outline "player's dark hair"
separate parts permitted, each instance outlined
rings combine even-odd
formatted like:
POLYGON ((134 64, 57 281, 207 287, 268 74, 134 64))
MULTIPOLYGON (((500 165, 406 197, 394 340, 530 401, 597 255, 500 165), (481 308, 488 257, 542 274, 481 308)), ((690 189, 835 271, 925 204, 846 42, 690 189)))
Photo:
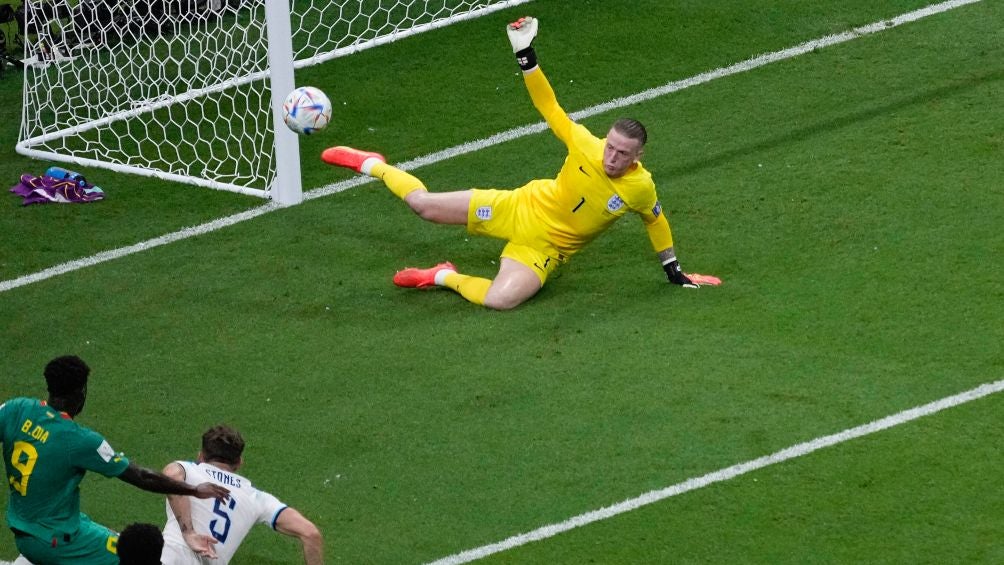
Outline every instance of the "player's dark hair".
POLYGON ((612 128, 622 134, 630 138, 635 139, 640 141, 643 147, 647 141, 647 131, 643 124, 636 120, 629 118, 620 118, 613 124, 612 128))
POLYGON ((120 533, 117 544, 117 552, 120 565, 160 565, 164 541, 160 530, 156 525, 145 523, 133 523, 128 526, 120 533))
POLYGON ((240 433, 226 425, 217 425, 206 431, 202 437, 202 453, 205 461, 217 461, 235 466, 240 463, 242 453, 245 447, 245 443, 240 433))
POLYGON ((56 357, 45 366, 44 373, 49 394, 53 397, 62 397, 83 391, 86 387, 90 369, 86 363, 78 357, 73 355, 56 357))

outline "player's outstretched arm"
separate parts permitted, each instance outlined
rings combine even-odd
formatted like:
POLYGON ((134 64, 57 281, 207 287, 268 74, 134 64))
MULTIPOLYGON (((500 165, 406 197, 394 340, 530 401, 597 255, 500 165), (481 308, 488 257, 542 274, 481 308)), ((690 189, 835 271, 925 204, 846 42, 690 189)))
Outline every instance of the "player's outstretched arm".
POLYGON ((305 565, 323 565, 323 538, 318 528, 313 523, 292 507, 287 507, 280 513, 275 526, 277 531, 286 535, 296 537, 301 541, 305 565))
POLYGON ((521 18, 507 26, 507 33, 519 66, 524 72, 528 72, 537 67, 536 54, 531 44, 536 36, 538 27, 538 22, 535 18, 527 16, 521 18))
POLYGON ((532 43, 537 34, 538 21, 531 17, 523 17, 507 26, 507 33, 518 63, 523 72, 523 77, 533 104, 555 134, 564 143, 569 144, 573 123, 560 105, 550 84, 538 66, 532 43))
POLYGON ((195 487, 152 470, 138 466, 131 462, 128 467, 120 474, 118 478, 143 490, 161 494, 194 496, 198 498, 214 498, 221 501, 227 500, 229 496, 229 490, 222 486, 211 483, 203 483, 195 487))

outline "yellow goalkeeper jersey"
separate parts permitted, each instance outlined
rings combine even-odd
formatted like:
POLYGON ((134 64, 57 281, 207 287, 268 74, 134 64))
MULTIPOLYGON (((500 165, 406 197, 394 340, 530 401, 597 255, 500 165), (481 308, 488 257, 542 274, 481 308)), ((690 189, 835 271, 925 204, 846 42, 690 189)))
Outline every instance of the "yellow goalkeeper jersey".
POLYGON ((603 168, 604 139, 597 138, 583 126, 572 121, 558 103, 554 92, 540 67, 523 76, 533 103, 555 134, 567 146, 568 154, 556 179, 533 181, 524 187, 533 210, 552 244, 565 256, 570 256, 596 237, 627 212, 632 210, 641 217, 654 250, 660 252, 673 246, 670 227, 662 211, 651 175, 639 162, 620 178, 609 178, 603 168))

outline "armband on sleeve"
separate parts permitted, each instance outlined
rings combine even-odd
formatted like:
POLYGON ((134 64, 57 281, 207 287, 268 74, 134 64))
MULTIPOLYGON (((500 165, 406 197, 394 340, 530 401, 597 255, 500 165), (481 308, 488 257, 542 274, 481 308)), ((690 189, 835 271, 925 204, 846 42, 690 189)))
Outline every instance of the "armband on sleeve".
POLYGON ((521 50, 515 53, 517 63, 521 70, 525 72, 531 70, 537 66, 537 61, 534 49, 532 46, 521 50))
POLYGON ((663 267, 668 279, 671 283, 683 286, 693 286, 692 282, 682 270, 675 256, 663 262, 663 267))

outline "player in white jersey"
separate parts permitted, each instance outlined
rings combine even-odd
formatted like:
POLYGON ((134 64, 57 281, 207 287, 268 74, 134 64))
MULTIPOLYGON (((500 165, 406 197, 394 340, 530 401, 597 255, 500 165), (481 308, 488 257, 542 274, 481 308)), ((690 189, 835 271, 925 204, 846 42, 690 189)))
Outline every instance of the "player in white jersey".
POLYGON ((238 432, 226 426, 215 426, 202 435, 202 447, 197 462, 175 461, 164 468, 164 475, 193 484, 209 481, 230 488, 230 500, 217 504, 183 496, 169 496, 167 504, 168 521, 164 531, 164 547, 161 559, 165 565, 182 565, 225 564, 230 561, 253 525, 262 523, 281 533, 299 538, 303 548, 304 562, 308 565, 320 565, 323 561, 323 539, 316 526, 296 510, 284 504, 273 495, 255 488, 248 479, 235 473, 243 462, 244 441, 238 432), (185 539, 196 539, 191 533, 212 535, 216 543, 210 546, 202 544, 190 548, 185 539))

